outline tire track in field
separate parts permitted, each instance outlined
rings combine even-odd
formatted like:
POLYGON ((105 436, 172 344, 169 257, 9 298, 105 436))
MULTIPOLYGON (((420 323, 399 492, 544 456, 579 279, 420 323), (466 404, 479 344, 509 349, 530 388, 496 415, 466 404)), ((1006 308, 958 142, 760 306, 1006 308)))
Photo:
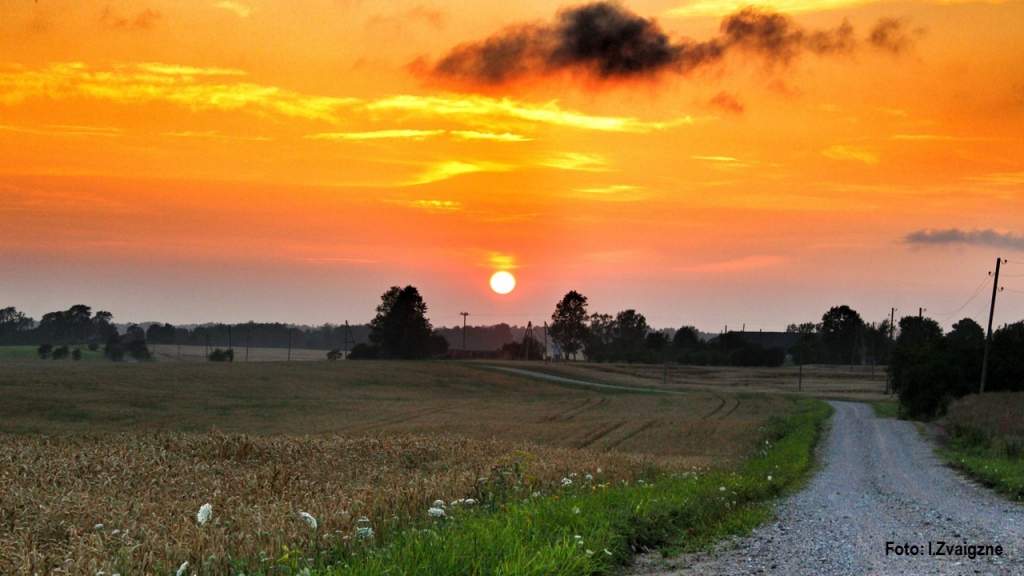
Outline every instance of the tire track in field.
POLYGON ((640 426, 620 437, 605 445, 603 450, 609 451, 619 446, 638 435, 649 429, 658 425, 662 422, 657 419, 653 419, 647 421, 640 426))
POLYGON ((340 430, 345 433, 365 433, 391 425, 416 419, 441 412, 449 408, 447 405, 440 407, 432 407, 420 409, 412 412, 400 414, 379 419, 374 421, 355 424, 349 427, 344 427, 340 430))
POLYGON ((733 413, 737 410, 740 405, 740 399, 736 396, 732 397, 733 403, 732 407, 724 414, 718 419, 725 420, 733 413))
POLYGON ((579 448, 586 448, 627 424, 628 420, 622 420, 597 429, 585 436, 582 442, 576 446, 579 448))

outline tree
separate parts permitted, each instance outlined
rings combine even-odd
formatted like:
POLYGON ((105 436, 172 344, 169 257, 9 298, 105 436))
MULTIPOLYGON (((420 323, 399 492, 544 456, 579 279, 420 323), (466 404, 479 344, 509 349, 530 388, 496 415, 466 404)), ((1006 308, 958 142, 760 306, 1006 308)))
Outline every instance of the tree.
POLYGON ((858 313, 847 305, 833 307, 823 315, 820 330, 822 341, 830 360, 837 363, 854 363, 857 349, 863 335, 864 321, 858 313))
POLYGON ((586 341, 588 333, 588 328, 586 324, 587 314, 587 298, 574 290, 567 293, 561 301, 557 303, 552 317, 552 323, 549 332, 553 340, 557 343, 564 354, 575 359, 577 354, 581 349, 586 341))
POLYGON ((15 307, 5 307, 0 310, 0 344, 13 344, 18 343, 20 333, 30 329, 34 323, 32 319, 16 309, 15 307))
POLYGON ((594 313, 590 317, 587 335, 584 346, 584 351, 587 358, 592 361, 601 362, 612 360, 612 350, 614 319, 611 315, 594 313))
POLYGON ((618 357, 629 362, 643 361, 644 357, 645 341, 649 328, 644 316, 631 308, 617 313, 613 330, 613 344, 618 357))
POLYGON ((700 349, 701 341, 699 332, 694 326, 683 326, 675 332, 672 340, 672 344, 675 349, 679 351, 690 351, 700 349))
POLYGON ((416 288, 410 285, 404 288, 392 287, 381 296, 381 303, 377 308, 377 313, 371 324, 370 340, 378 347, 380 355, 386 358, 399 358, 410 359, 427 357, 430 353, 432 327, 426 315, 427 306, 416 288))

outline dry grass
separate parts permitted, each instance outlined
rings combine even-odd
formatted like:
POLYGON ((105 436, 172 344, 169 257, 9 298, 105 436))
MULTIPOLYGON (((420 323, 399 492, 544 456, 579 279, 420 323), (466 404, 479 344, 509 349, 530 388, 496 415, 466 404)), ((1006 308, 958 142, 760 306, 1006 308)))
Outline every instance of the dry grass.
POLYGON ((945 419, 946 424, 953 428, 979 433, 989 438, 1016 439, 1024 444, 1024 393, 998 392, 980 395, 973 394, 960 399, 951 404, 945 419))
POLYGON ((789 411, 793 400, 779 394, 749 394, 739 390, 695 387, 677 395, 610 393, 555 385, 464 364, 437 362, 314 362, 232 364, 165 362, 141 364, 23 362, 0 363, 0 487, 0 573, 167 573, 185 559, 211 573, 223 573, 233 561, 245 563, 249 574, 261 558, 280 558, 284 545, 300 545, 306 555, 352 537, 356 517, 368 515, 380 539, 391 527, 423 519, 427 505, 437 498, 483 497, 501 488, 504 472, 518 468, 528 489, 552 487, 566 474, 602 471, 609 478, 634 478, 656 468, 728 467, 753 450, 769 417, 789 411), (214 522, 200 528, 194 515, 204 501, 214 504, 214 522), (300 510, 313 514, 321 523, 315 536, 296 516, 300 510))

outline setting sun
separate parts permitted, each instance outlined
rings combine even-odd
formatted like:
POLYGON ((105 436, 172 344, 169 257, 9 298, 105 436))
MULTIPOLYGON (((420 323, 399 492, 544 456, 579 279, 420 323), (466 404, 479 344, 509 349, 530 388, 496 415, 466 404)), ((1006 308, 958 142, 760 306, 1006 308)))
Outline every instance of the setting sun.
POLYGON ((510 272, 504 271, 497 271, 490 278, 490 287, 495 293, 504 295, 512 292, 516 286, 516 279, 510 272))

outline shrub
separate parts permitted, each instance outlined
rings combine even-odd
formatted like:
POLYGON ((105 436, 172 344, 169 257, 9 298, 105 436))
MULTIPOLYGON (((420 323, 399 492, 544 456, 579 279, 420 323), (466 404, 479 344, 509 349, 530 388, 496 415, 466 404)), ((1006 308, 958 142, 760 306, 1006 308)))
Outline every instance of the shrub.
POLYGON ((69 355, 69 350, 68 346, 64 345, 53 349, 51 353, 51 358, 54 360, 59 360, 67 358, 69 355))
POLYGON ((339 359, 343 358, 343 352, 339 349, 335 348, 327 352, 326 356, 328 360, 333 361, 339 360, 339 359))
POLYGON ((53 347, 51 344, 46 343, 40 345, 37 349, 38 356, 42 359, 46 359, 50 357, 53 347))
POLYGON ((234 352, 232 348, 226 349, 215 348, 208 356, 208 361, 219 362, 233 362, 234 358, 234 352))
POLYGON ((77 361, 81 360, 82 356, 82 352, 80 348, 76 348, 71 352, 71 356, 72 360, 77 361))
POLYGON ((364 343, 359 343, 354 346, 348 357, 350 359, 374 359, 378 358, 379 350, 377 346, 364 343))

